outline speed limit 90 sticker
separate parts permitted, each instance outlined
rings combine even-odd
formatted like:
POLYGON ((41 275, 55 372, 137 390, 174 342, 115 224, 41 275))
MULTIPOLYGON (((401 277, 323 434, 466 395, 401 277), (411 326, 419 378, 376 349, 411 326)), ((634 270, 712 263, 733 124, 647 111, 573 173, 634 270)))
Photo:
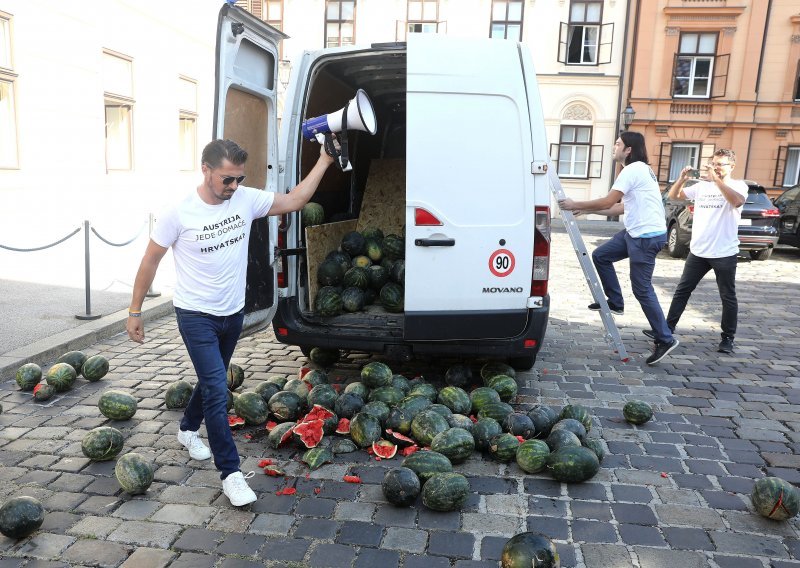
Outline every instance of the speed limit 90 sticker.
POLYGON ((515 265, 515 259, 513 253, 506 249, 498 249, 491 254, 489 260, 489 268, 493 275, 500 277, 504 277, 509 275, 513 272, 515 265))

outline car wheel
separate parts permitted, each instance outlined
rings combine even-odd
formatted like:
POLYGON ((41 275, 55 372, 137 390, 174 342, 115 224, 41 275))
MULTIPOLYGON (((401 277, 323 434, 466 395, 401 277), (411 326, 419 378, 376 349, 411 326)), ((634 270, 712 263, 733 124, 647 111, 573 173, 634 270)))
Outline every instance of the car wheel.
POLYGON ((508 364, 516 370, 521 371, 525 371, 530 370, 533 366, 535 362, 535 356, 531 355, 532 356, 514 357, 508 359, 508 364))
POLYGON ((753 260, 764 261, 770 258, 773 252, 773 248, 766 248, 768 249, 756 250, 751 250, 750 255, 753 260))
POLYGON ((669 227, 667 242, 668 255, 673 258, 681 258, 687 255, 686 245, 680 244, 680 232, 677 223, 676 223, 669 227))

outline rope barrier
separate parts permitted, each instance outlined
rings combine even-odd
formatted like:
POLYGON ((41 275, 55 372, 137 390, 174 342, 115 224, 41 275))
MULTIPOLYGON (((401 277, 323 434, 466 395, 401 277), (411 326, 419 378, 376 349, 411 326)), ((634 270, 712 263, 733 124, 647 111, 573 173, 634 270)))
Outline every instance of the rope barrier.
POLYGON ((59 240, 53 243, 44 246, 32 248, 17 248, 4 245, 0 243, 0 248, 16 252, 30 252, 42 250, 55 246, 67 240, 82 230, 80 226, 72 232, 66 236, 59 240))
POLYGON ((123 243, 114 243, 106 239, 98 233, 94 227, 90 227, 91 231, 102 241, 107 244, 111 246, 120 247, 125 246, 131 243, 137 239, 141 235, 143 230, 147 223, 144 223, 138 232, 134 237, 127 241, 123 243))

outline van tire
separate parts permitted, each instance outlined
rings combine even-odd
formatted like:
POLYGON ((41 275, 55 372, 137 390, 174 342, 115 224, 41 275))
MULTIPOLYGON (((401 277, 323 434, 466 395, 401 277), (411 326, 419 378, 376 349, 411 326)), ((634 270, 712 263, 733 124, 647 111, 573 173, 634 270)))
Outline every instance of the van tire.
POLYGON ((529 356, 517 357, 513 357, 508 359, 508 364, 516 370, 521 371, 526 371, 530 370, 533 366, 536 358, 534 354, 529 356))
POLYGON ((750 250, 750 255, 753 260, 764 261, 770 258, 772 254, 773 250, 771 247, 766 249, 756 250, 750 250))

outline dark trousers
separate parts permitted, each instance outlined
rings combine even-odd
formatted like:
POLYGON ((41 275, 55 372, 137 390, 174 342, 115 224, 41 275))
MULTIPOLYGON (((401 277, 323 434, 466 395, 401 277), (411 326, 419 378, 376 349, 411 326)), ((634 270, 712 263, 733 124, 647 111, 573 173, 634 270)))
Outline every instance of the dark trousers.
POLYGON ((667 323, 671 329, 675 329, 692 293, 698 284, 710 270, 714 271, 722 305, 721 334, 723 338, 733 339, 736 333, 738 314, 738 305, 735 288, 735 280, 737 265, 737 255, 719 258, 702 258, 689 253, 685 263, 682 275, 673 296, 667 317, 667 323))
POLYGON ((217 469, 221 471, 222 479, 239 470, 240 460, 227 418, 227 370, 242 329, 244 316, 242 312, 226 316, 217 316, 195 311, 186 310, 176 307, 175 311, 179 330, 193 364, 198 380, 180 423, 180 430, 197 431, 204 419, 205 421, 209 444, 217 469))
POLYGON ((632 290, 655 334, 655 342, 660 343, 671 343, 673 338, 652 285, 652 277, 654 270, 656 256, 666 243, 666 235, 649 238, 632 238, 626 231, 622 231, 593 251, 592 258, 609 303, 620 308, 624 308, 624 299, 613 263, 629 257, 630 277, 632 290))

